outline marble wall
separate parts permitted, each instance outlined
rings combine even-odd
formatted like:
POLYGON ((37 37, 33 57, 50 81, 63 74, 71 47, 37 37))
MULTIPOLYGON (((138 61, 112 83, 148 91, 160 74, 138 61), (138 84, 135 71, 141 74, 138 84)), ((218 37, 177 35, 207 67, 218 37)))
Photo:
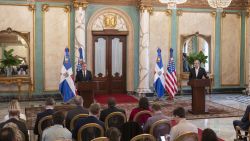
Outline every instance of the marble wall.
MULTIPOLYGON (((0 3, 0 30, 5 30, 9 27, 13 29, 11 30, 15 30, 21 32, 30 32, 30 50, 29 48, 30 54, 30 75, 32 79, 33 83, 34 83, 34 38, 34 11, 30 10, 28 6, 29 5, 1 5, 0 3)), ((17 91, 17 86, 14 85, 9 87, 5 87, 8 85, 2 85, 1 83, 0 87, 0 91, 17 91)), ((26 86, 22 87, 22 90, 27 90, 27 88, 29 87, 26 86)))
POLYGON ((150 70, 149 75, 150 87, 153 87, 154 75, 154 71, 156 63, 157 53, 157 48, 159 48, 162 50, 161 51, 164 67, 165 72, 168 63, 169 57, 169 50, 171 46, 170 44, 171 36, 171 16, 167 15, 166 14, 164 11, 156 11, 152 13, 150 16, 150 32, 149 56, 149 60, 150 70))
POLYGON ((70 33, 69 24, 69 13, 64 11, 64 7, 49 7, 48 11, 43 13, 44 14, 43 18, 44 24, 44 31, 43 40, 44 44, 43 48, 44 80, 44 91, 58 91, 59 84, 60 78, 60 73, 63 61, 64 55, 64 51, 65 47, 69 47, 69 35, 70 37, 69 31, 70 33))
POLYGON ((240 84, 240 58, 241 38, 241 22, 240 18, 241 17, 236 14, 226 14, 226 16, 222 18, 222 22, 221 43, 221 57, 220 55, 221 61, 221 70, 220 74, 221 80, 221 85, 223 86, 234 85, 239 86, 240 84))

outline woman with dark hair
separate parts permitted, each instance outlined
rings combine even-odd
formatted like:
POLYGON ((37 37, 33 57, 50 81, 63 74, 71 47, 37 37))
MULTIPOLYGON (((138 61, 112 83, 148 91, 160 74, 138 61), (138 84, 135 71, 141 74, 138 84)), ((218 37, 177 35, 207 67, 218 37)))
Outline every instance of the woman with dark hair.
POLYGON ((120 132, 117 128, 113 127, 109 128, 106 132, 106 137, 109 138, 109 141, 120 141, 121 137, 121 133, 120 132))
MULTIPOLYGON (((138 107, 133 109, 132 110, 130 114, 129 121, 133 121, 133 119, 138 112, 145 110, 151 111, 151 109, 149 107, 149 102, 147 98, 145 97, 141 97, 143 98, 140 98, 138 107)), ((145 124, 148 118, 151 117, 150 115, 146 114, 141 116, 140 115, 140 119, 139 124, 141 125, 145 124)))
POLYGON ((202 141, 218 141, 217 135, 216 134, 212 129, 208 128, 206 129, 202 132, 202 141))

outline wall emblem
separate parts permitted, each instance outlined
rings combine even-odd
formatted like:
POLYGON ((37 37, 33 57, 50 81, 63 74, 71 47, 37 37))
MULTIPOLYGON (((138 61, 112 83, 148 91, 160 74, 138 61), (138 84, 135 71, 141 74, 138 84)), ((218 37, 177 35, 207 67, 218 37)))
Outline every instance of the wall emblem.
POLYGON ((117 17, 114 15, 104 15, 104 22, 105 28, 115 28, 117 24, 117 17))

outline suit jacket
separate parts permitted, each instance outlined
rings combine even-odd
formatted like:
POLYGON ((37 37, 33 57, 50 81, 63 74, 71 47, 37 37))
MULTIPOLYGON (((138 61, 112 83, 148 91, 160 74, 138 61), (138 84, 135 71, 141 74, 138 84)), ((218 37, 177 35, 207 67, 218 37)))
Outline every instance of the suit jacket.
POLYGON ((202 79, 203 75, 205 78, 208 78, 207 74, 205 70, 205 69, 200 67, 198 73, 197 77, 196 75, 195 68, 192 68, 190 71, 189 80, 194 79, 202 79))
POLYGON ((100 120, 104 122, 105 122, 105 119, 110 113, 115 112, 121 112, 125 114, 126 115, 125 111, 122 109, 120 109, 116 107, 109 107, 109 108, 102 110, 100 114, 100 120))
POLYGON ((81 106, 77 106, 77 107, 69 111, 68 111, 65 122, 66 122, 66 127, 69 131, 70 129, 70 123, 73 118, 77 115, 82 114, 89 114, 88 110, 84 108, 81 106))
POLYGON ((15 118, 11 118, 5 122, 1 123, 0 125, 0 129, 2 129, 3 128, 5 124, 12 122, 12 123, 16 124, 20 131, 24 133, 25 137, 25 141, 29 141, 28 130, 25 123, 15 118))
POLYGON ((250 105, 248 105, 243 116, 241 120, 242 124, 239 126, 243 129, 248 129, 250 125, 249 118, 250 109, 250 105))
POLYGON ((81 71, 77 71, 76 77, 75 80, 76 84, 78 81, 88 81, 92 80, 92 75, 90 71, 88 70, 86 70, 86 74, 84 78, 84 75, 82 69, 81 71))
POLYGON ((37 116, 34 129, 34 134, 38 135, 38 140, 40 140, 40 136, 38 132, 38 124, 41 119, 42 118, 46 116, 53 115, 53 113, 56 111, 53 109, 46 109, 45 111, 37 114, 37 116))
POLYGON ((72 132, 72 138, 76 140, 77 140, 77 135, 78 131, 80 128, 80 127, 89 123, 94 123, 98 124, 103 127, 104 130, 105 128, 105 127, 104 123, 96 118, 97 117, 91 116, 87 116, 89 117, 83 118, 78 120, 76 125, 72 132))

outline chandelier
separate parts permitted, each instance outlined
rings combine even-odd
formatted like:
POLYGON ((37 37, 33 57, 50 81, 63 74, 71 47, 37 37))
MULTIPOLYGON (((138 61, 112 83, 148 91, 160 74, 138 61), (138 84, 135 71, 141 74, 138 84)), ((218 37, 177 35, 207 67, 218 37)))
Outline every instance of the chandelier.
POLYGON ((160 3, 167 4, 168 5, 168 9, 176 9, 176 5, 179 4, 185 3, 187 0, 159 0, 160 3))
POLYGON ((213 8, 216 8, 218 10, 216 11, 221 11, 222 13, 223 9, 224 8, 225 8, 229 6, 232 0, 208 0, 209 5, 213 8))

